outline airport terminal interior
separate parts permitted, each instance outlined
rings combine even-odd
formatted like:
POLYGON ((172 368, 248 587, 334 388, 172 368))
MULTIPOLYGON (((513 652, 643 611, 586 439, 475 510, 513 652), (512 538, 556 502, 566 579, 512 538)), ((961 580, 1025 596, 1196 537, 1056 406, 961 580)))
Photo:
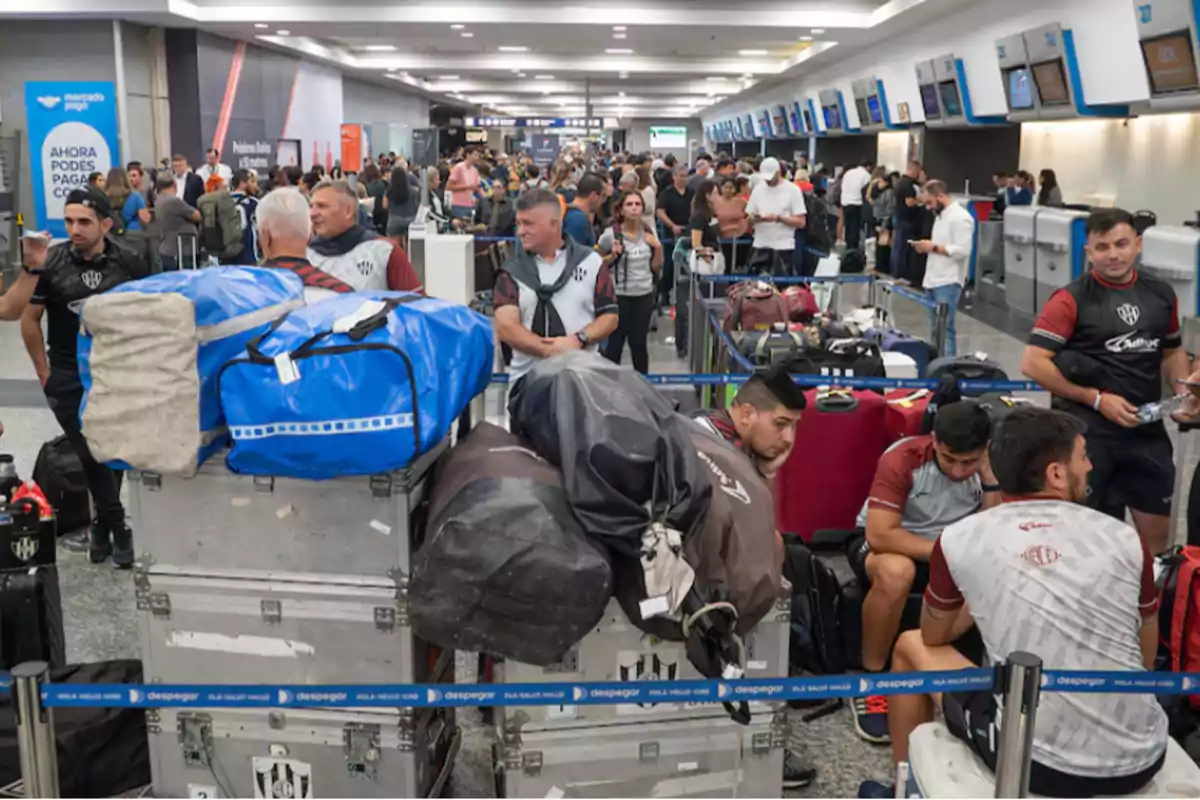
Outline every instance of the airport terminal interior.
POLYGON ((0 796, 113 797, 1200 797, 1200 560, 1200 512, 1189 508, 1200 450, 1200 152, 1200 4, 1187 0, 648 0, 639 4, 510 0, 351 2, 190 0, 0 0, 0 673, 45 661, 49 694, 0 698, 0 796), (318 701, 357 684, 423 688, 413 706, 318 701), (281 704, 244 698, 205 706, 189 690, 266 687, 281 704), (16 722, 24 702, 56 707, 52 725, 16 722), (69 688, 135 687, 89 705, 69 688), (672 683, 701 693, 663 701, 672 683))

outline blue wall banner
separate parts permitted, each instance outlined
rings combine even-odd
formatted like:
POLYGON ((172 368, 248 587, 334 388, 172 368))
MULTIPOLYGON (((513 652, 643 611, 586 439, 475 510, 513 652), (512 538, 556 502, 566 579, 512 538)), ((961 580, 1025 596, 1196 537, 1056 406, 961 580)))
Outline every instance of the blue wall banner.
POLYGON ((121 164, 118 140, 118 128, 115 86, 112 82, 26 82, 25 95, 35 210, 38 228, 48 230, 54 238, 64 238, 66 233, 63 217, 65 199, 72 189, 86 183, 88 175, 93 172, 107 173, 112 166, 121 164))

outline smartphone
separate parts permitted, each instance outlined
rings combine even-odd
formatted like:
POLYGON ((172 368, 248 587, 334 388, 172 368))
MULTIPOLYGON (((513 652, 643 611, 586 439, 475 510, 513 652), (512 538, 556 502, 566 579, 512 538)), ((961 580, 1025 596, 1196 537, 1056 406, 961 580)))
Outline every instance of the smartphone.
POLYGON ((1200 389, 1200 381, 1193 381, 1186 379, 1177 379, 1175 382, 1178 384, 1191 388, 1195 388, 1200 389))

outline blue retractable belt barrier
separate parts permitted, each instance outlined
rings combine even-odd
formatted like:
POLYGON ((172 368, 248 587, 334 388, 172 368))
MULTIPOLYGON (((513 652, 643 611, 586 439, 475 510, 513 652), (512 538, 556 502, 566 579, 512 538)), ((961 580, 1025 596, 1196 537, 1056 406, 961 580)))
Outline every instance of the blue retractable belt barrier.
POLYGON ((901 296, 927 308, 935 309, 941 304, 927 297, 923 294, 912 289, 894 284, 885 284, 885 291, 889 291, 895 295, 901 296))
MULTIPOLYGON (((472 707, 483 706, 651 704, 665 702, 702 703, 846 698, 867 696, 990 691, 997 685, 995 668, 976 668, 964 670, 726 681, 704 680, 589 683, 366 685, 180 685, 46 684, 41 696, 45 707, 99 707, 106 708, 207 707, 472 707)), ((1200 673, 1049 671, 1043 673, 1042 690, 1055 692, 1187 694, 1200 692, 1200 673)))
POLYGON ((781 285, 820 283, 857 284, 870 283, 876 279, 872 276, 868 275, 855 274, 828 276, 795 276, 777 277, 766 275, 739 274, 737 275, 697 275, 698 280, 714 283, 737 283, 761 280, 769 283, 781 285))
POLYGON ((513 236, 487 236, 477 235, 474 237, 476 242, 489 243, 496 243, 515 242, 518 240, 513 236))

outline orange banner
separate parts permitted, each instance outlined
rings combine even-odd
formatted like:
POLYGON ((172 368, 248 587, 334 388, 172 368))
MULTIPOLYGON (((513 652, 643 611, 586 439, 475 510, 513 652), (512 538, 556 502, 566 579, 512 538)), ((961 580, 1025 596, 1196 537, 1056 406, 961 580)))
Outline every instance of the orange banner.
POLYGON ((363 133, 362 126, 358 124, 341 124, 341 163, 344 171, 358 171, 361 167, 363 160, 363 133))

